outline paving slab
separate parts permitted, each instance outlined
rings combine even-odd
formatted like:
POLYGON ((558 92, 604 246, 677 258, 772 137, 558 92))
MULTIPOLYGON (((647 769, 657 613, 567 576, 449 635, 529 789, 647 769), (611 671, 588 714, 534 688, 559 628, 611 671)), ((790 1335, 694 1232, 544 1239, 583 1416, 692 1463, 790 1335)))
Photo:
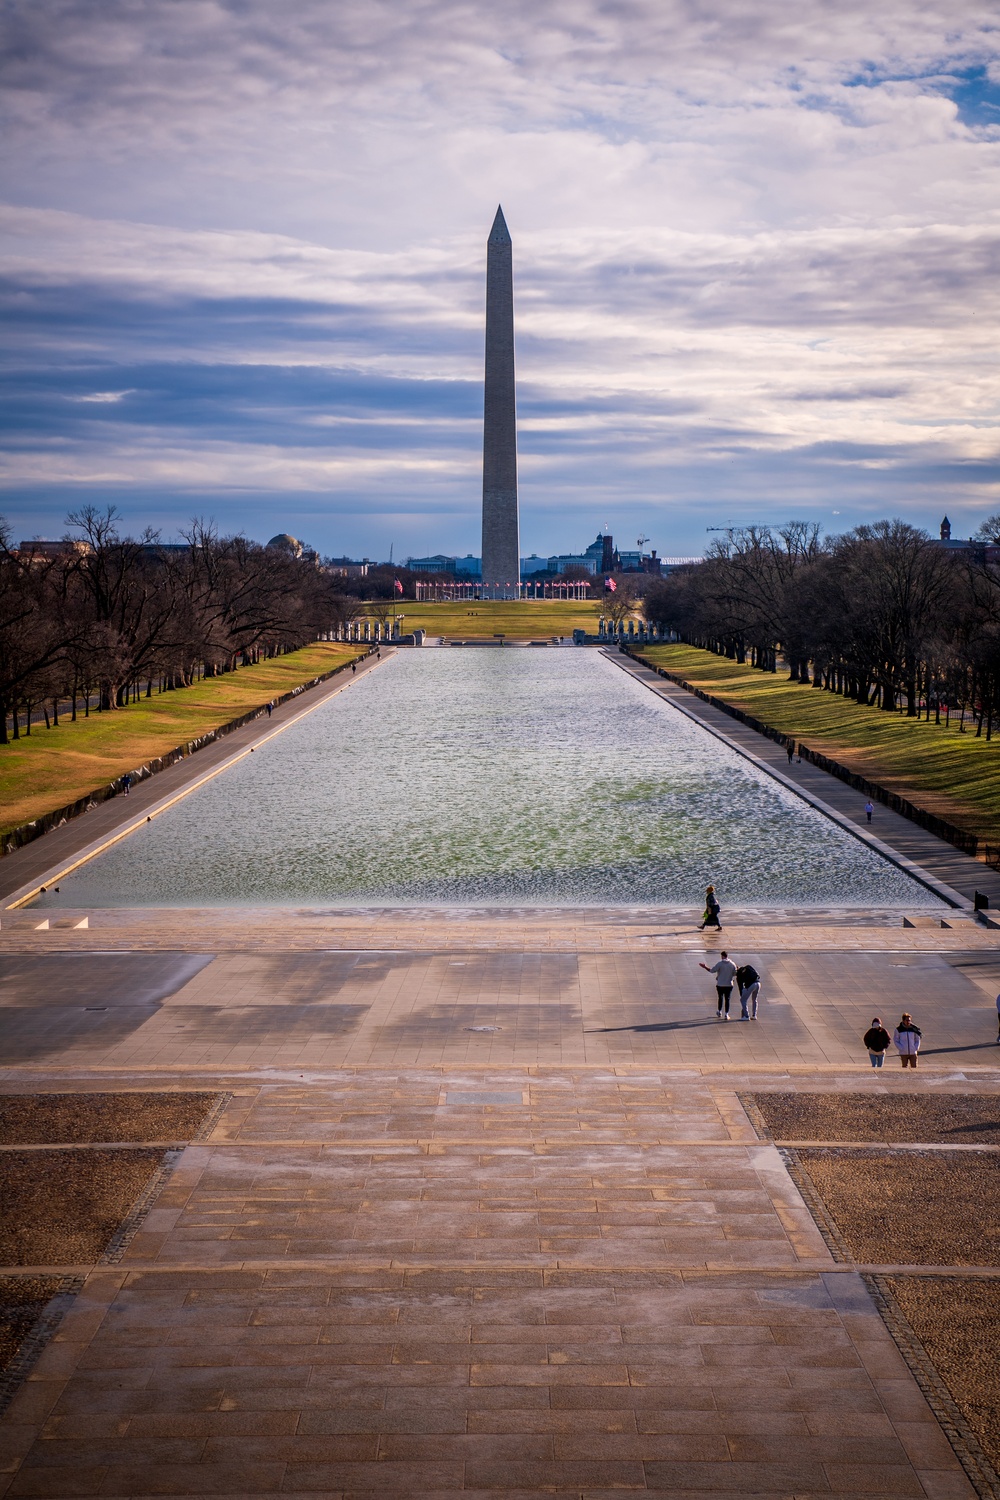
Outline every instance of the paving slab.
POLYGON ((773 1144, 759 1137, 739 1095, 771 1091, 1000 1097, 994 997, 1000 985, 1000 936, 971 922, 911 929, 886 914, 746 914, 723 938, 765 976, 758 1021, 718 1021, 713 980, 698 966, 720 947, 679 912, 236 912, 89 912, 89 925, 36 928, 28 911, 0 917, 0 1087, 5 1093, 193 1090, 226 1097, 203 1138, 185 1148, 116 1264, 24 1269, 82 1276, 83 1287, 4 1419, 0 1493, 15 1495, 517 1496, 710 1495, 972 1496, 974 1487, 862 1279, 902 1269, 837 1260, 773 1144), (860 1039, 876 1010, 890 1019, 905 1007, 918 1016, 926 1044, 917 1073, 871 1069, 860 1039))

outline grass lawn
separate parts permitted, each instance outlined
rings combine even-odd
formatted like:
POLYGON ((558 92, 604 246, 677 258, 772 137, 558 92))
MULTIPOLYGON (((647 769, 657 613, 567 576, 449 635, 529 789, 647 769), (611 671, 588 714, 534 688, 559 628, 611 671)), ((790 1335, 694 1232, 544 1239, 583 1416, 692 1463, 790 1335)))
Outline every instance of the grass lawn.
POLYGON ((491 637, 496 633, 523 639, 541 639, 555 635, 570 636, 575 628, 585 628, 594 634, 601 611, 595 604, 556 600, 522 601, 464 601, 452 603, 417 603, 401 599, 397 610, 403 616, 402 631, 408 633, 415 629, 423 629, 432 635, 465 638, 491 637))
POLYGON ((832 757, 861 775, 991 843, 1000 844, 1000 738, 988 743, 971 732, 959 733, 954 715, 950 729, 859 705, 832 693, 788 681, 785 673, 768 674, 691 646, 672 645, 647 648, 643 657, 805 744, 811 749, 832 757))
POLYGON ((67 716, 56 730, 33 726, 31 735, 0 749, 0 832, 6 832, 45 813, 75 801, 118 776, 268 702, 358 654, 358 647, 318 642, 300 650, 187 688, 168 692, 111 713, 95 713, 72 724, 67 716))

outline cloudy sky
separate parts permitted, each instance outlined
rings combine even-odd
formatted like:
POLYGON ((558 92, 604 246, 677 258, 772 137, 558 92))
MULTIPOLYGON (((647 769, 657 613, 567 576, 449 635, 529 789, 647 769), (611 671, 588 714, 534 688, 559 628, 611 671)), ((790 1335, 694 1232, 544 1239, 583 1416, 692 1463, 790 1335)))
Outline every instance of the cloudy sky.
POLYGON ((646 535, 663 555, 699 554, 711 525, 810 518, 835 531, 891 513, 934 528, 945 509, 963 536, 1000 507, 997 310, 1000 239, 1000 17, 994 5, 945 0, 434 0, 5 0, 3 7, 2 291, 6 325, 0 507, 18 536, 59 536, 70 508, 115 502, 133 530, 151 524, 170 540, 192 515, 262 539, 288 529, 329 553, 373 556, 479 549, 485 240, 499 200, 514 238, 522 551, 575 550, 607 523, 621 545, 646 535))

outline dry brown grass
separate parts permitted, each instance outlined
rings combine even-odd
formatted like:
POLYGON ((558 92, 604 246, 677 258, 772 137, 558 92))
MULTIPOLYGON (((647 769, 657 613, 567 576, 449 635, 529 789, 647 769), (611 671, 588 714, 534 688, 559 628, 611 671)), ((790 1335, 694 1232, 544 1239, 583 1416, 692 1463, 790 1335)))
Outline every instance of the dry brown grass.
POLYGON ((0 1376, 10 1369, 32 1331, 46 1305, 62 1284, 59 1277, 1 1276, 0 1281, 0 1376))
POLYGON ((1000 1266, 1000 1155, 983 1152, 912 1152, 807 1148, 796 1152, 855 1261, 885 1265, 972 1266, 1000 1266))
POLYGON ((993 1467, 1000 1469, 1000 1281, 991 1279, 892 1277, 886 1279, 896 1300, 993 1467))
POLYGON ((163 1161, 163 1151, 153 1148, 1 1152, 0 1157, 0 1196, 5 1208, 0 1223, 0 1263, 11 1266, 63 1266, 96 1262, 163 1161))
POLYGON ((218 1093, 115 1092, 108 1093, 0 1095, 0 1143, 25 1145, 189 1141, 197 1132, 219 1099, 218 1093))
POLYGON ((767 1092, 750 1096, 763 1116, 772 1137, 779 1141, 826 1141, 1000 1144, 1000 1096, 963 1094, 925 1096, 920 1094, 798 1093, 767 1092))

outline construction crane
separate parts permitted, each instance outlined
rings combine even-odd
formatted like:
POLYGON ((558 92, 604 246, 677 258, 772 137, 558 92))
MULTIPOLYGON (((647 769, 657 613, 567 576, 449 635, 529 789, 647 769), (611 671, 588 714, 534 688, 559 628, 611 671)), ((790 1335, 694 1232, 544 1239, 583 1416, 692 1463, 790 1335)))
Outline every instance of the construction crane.
POLYGON ((650 540, 649 536, 641 535, 637 540, 637 544, 641 552, 642 547, 650 540))

